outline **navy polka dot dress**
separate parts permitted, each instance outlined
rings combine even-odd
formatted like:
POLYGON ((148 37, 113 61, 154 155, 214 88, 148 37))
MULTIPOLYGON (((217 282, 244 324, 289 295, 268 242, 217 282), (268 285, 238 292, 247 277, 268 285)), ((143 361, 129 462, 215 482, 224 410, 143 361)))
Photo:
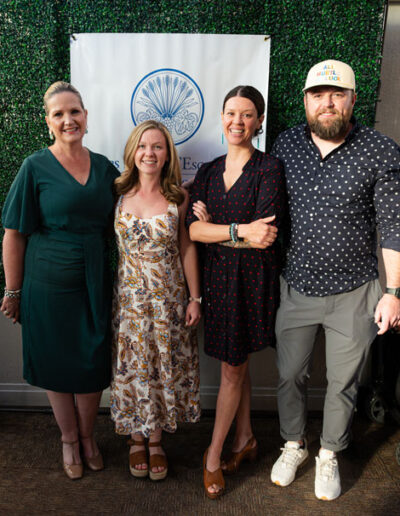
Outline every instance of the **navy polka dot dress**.
MULTIPOLYGON (((266 249, 254 249, 225 247, 219 244, 206 244, 204 252, 203 275, 203 304, 205 335, 205 352, 209 355, 233 365, 240 365, 246 361, 248 354, 274 344, 274 320, 279 297, 279 284, 280 260, 279 245, 277 241, 273 246, 266 249)), ((200 199, 206 204, 214 224, 249 223, 260 218, 276 215, 276 223, 279 227, 285 207, 283 170, 280 160, 256 150, 243 168, 243 173, 226 193, 223 178, 226 156, 220 157, 209 163, 203 165, 197 173, 191 192, 191 201, 186 220, 188 226, 198 220, 192 209, 192 204, 200 199)))

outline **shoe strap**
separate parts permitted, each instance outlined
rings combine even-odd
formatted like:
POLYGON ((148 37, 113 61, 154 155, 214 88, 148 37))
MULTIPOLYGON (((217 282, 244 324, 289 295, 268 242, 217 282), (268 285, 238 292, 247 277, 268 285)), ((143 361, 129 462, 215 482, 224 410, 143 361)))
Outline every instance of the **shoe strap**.
POLYGON ((148 447, 157 447, 161 446, 161 441, 156 441, 158 442, 148 442, 148 447))
POLYGON ((148 463, 148 459, 147 454, 145 450, 142 450, 129 454, 129 460, 130 466, 136 469, 135 466, 141 464, 146 464, 148 463))
POLYGON ((127 441, 127 445, 130 446, 135 446, 133 445, 140 446, 145 446, 145 441, 143 440, 139 441, 134 439, 130 439, 127 441))
POLYGON ((233 452, 236 453, 240 453, 244 451, 244 450, 248 448, 249 449, 256 448, 257 444, 256 440, 254 435, 252 435, 246 443, 239 452, 233 452))
POLYGON ((208 448, 203 457, 203 480, 205 489, 208 491, 208 488, 214 484, 221 488, 217 492, 219 497, 225 489, 225 481, 221 467, 212 472, 207 469, 207 464, 208 448))
POLYGON ((149 463, 150 469, 151 469, 155 467, 162 467, 167 468, 167 459, 165 455, 155 454, 149 456, 149 463))

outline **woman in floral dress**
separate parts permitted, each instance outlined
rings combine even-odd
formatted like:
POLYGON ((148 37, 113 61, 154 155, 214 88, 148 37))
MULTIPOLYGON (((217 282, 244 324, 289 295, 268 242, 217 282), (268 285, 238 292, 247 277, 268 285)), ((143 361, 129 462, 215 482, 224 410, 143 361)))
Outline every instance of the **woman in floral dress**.
POLYGON ((167 460, 161 445, 162 431, 175 432, 178 421, 197 422, 200 416, 199 395, 199 365, 197 343, 194 329, 200 319, 200 287, 195 244, 190 241, 184 222, 189 196, 180 186, 181 181, 179 162, 171 136, 162 123, 147 121, 137 126, 130 135, 124 153, 125 171, 116 181, 117 192, 120 196, 116 209, 115 229, 119 251, 118 277, 115 285, 113 307, 113 378, 111 388, 111 414, 117 434, 130 435, 130 471, 135 478, 149 475, 152 480, 161 480, 167 476, 167 460), (148 455, 145 446, 145 438, 148 438, 148 455))

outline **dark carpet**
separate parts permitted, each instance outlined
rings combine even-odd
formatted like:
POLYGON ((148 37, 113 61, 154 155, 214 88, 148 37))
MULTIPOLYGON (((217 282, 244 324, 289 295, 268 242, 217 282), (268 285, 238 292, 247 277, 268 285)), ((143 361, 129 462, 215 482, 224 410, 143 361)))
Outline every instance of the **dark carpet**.
POLYGON ((75 515, 131 514, 140 515, 301 515, 311 513, 319 515, 400 515, 400 469, 395 456, 397 446, 400 441, 400 428, 394 424, 377 425, 359 417, 355 421, 353 427, 354 441, 352 446, 340 455, 339 460, 343 494, 340 498, 331 502, 318 501, 314 495, 314 456, 318 453, 321 418, 314 416, 309 421, 310 460, 299 472, 297 479, 291 486, 284 488, 272 485, 269 479, 270 470, 282 444, 277 419, 274 415, 254 417, 254 431, 259 443, 260 453, 256 464, 244 464, 237 476, 227 477, 227 492, 219 501, 208 500, 203 492, 201 462, 203 453, 209 442, 213 421, 212 417, 205 417, 196 425, 181 425, 176 434, 164 436, 164 446, 169 459, 169 474, 166 480, 158 483, 145 479, 134 479, 128 471, 128 449, 125 438, 114 434, 112 425, 107 414, 100 414, 95 433, 106 463, 106 470, 97 473, 86 470, 83 480, 70 481, 62 471, 60 437, 53 415, 46 413, 18 412, 0 412, 0 515, 37 515, 42 514, 75 515))

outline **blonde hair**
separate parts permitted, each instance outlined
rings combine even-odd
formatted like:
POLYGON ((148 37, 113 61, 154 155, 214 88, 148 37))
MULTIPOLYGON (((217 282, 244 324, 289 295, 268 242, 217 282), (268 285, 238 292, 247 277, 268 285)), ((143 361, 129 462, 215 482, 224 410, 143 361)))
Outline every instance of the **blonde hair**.
POLYGON ((62 81, 57 81, 50 86, 45 93, 43 100, 43 106, 47 116, 49 112, 48 107, 49 101, 54 95, 65 92, 71 92, 77 96, 81 105, 82 109, 85 109, 83 103, 82 98, 79 92, 72 84, 62 81))
POLYGON ((162 123, 152 120, 148 120, 137 125, 131 133, 127 141, 124 152, 124 164, 125 168, 120 177, 115 180, 115 187, 117 195, 122 195, 127 193, 133 188, 137 188, 140 182, 139 177, 139 172, 135 164, 135 156, 138 146, 143 135, 147 131, 153 129, 159 130, 164 136, 167 144, 168 156, 161 173, 160 181, 162 193, 168 202, 173 202, 180 206, 184 199, 184 195, 181 189, 181 174, 178 155, 171 135, 167 129, 162 123))

